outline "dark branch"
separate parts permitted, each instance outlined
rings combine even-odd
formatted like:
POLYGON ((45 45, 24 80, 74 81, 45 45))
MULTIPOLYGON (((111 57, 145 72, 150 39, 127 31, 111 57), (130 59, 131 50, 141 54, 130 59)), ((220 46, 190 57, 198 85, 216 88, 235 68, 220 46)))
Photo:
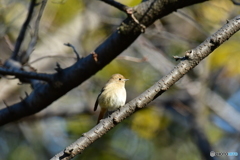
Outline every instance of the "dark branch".
POLYGON ((33 72, 27 72, 25 71, 12 69, 0 68, 0 74, 3 75, 12 75, 17 77, 21 79, 24 78, 24 79, 26 78, 40 80, 45 81, 51 83, 53 82, 53 76, 50 74, 37 73, 33 72))
POLYGON ((234 3, 232 4, 239 5, 240 5, 240 2, 236 2, 235 0, 230 0, 234 3))
POLYGON ((65 46, 71 47, 76 55, 78 61, 80 58, 79 53, 78 53, 73 45, 69 43, 64 43, 65 46))
POLYGON ((34 8, 36 4, 36 0, 31 0, 31 2, 29 6, 29 11, 26 19, 22 27, 18 37, 16 43, 14 50, 12 54, 12 57, 10 57, 14 60, 18 61, 18 55, 20 48, 25 36, 26 31, 31 19, 34 9, 34 8))
POLYGON ((225 25, 219 30, 207 39, 204 42, 194 49, 186 52, 190 55, 187 55, 191 58, 184 61, 182 61, 175 67, 174 67, 172 71, 139 96, 128 103, 123 107, 119 110, 114 112, 112 115, 107 118, 100 121, 100 123, 89 131, 83 134, 79 139, 69 146, 63 151, 54 156, 51 160, 55 160, 62 159, 66 160, 70 159, 74 157, 78 154, 82 153, 82 151, 99 138, 105 134, 111 129, 126 118, 133 114, 136 111, 144 107, 167 90, 180 79, 188 72, 198 65, 201 60, 202 60, 215 50, 219 45, 223 43, 227 40, 238 31, 240 30, 240 16, 238 16, 225 25))
POLYGON ((113 0, 100 0, 102 1, 112 6, 113 6, 118 9, 128 14, 129 14, 129 11, 128 11, 130 7, 127 6, 113 0))

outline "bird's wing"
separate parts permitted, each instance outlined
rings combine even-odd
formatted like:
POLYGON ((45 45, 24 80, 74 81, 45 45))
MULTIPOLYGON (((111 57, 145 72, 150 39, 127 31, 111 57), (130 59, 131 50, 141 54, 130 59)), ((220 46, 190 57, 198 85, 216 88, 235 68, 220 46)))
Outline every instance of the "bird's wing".
POLYGON ((103 88, 102 89, 96 100, 94 107, 94 111, 96 111, 98 106, 98 102, 99 98, 104 90, 105 87, 103 88))

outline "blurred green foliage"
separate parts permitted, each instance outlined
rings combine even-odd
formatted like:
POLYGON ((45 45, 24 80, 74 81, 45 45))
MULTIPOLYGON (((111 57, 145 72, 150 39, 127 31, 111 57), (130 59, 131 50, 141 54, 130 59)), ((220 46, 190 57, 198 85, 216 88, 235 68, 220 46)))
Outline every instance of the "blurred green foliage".
POLYGON ((67 23, 71 20, 78 14, 80 14, 82 9, 84 9, 84 7, 82 1, 76 0, 52 0, 54 1, 50 1, 45 9, 44 18, 46 18, 54 27, 61 27, 61 25, 63 25, 67 23))

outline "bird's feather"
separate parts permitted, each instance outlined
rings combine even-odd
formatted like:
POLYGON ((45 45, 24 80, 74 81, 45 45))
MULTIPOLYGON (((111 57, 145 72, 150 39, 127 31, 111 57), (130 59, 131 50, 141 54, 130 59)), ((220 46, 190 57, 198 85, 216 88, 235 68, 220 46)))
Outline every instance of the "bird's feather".
POLYGON ((94 107, 94 111, 96 111, 98 106, 98 102, 99 98, 104 90, 105 87, 103 88, 102 89, 96 100, 94 107))

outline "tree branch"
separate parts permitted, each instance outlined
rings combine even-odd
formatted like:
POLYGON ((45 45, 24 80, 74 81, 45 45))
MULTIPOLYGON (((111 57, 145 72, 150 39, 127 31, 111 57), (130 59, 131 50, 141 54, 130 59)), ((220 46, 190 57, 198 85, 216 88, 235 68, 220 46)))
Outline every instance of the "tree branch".
POLYGON ((128 14, 130 14, 126 11, 130 8, 129 7, 118 2, 113 0, 100 0, 102 1, 112 6, 113 6, 118 9, 128 14))
MULTIPOLYGON (((131 18, 127 18, 124 23, 119 30, 115 32, 104 42, 98 47, 95 51, 98 61, 96 62, 91 54, 86 57, 81 59, 71 66, 65 69, 59 69, 57 73, 53 75, 55 80, 60 83, 59 87, 53 87, 49 84, 44 84, 40 83, 32 92, 31 94, 22 101, 7 108, 0 110, 0 126, 10 122, 36 113, 45 108, 53 102, 65 94, 72 89, 79 85, 90 77, 96 73, 109 63, 128 47, 129 47, 134 40, 141 34, 141 28, 137 28, 135 22, 131 18)), ((134 8, 135 16, 141 19, 141 23, 147 26, 151 25, 154 21, 180 8, 197 3, 203 2, 207 0, 193 0, 189 1, 181 0, 168 0, 166 4, 161 0, 150 0, 140 4, 134 8)))
POLYGON ((236 2, 235 0, 230 0, 234 3, 232 4, 239 5, 240 5, 240 2, 236 2))
POLYGON ((240 15, 231 20, 226 24, 219 30, 208 38, 201 44, 196 48, 186 52, 186 56, 190 59, 182 61, 168 74, 139 96, 128 103, 123 107, 119 110, 115 112, 107 118, 100 121, 100 123, 89 131, 83 134, 79 139, 69 146, 63 151, 54 156, 51 160, 67 160, 72 158, 79 154, 92 143, 105 134, 111 129, 123 120, 131 115, 136 111, 144 107, 164 92, 181 78, 188 72, 192 69, 199 64, 199 62, 209 55, 211 53, 220 45, 227 40, 240 29, 240 15))
MULTIPOLYGON (((212 110, 221 118, 228 123, 233 127, 239 132, 240 132, 240 114, 231 106, 220 96, 215 92, 210 90, 208 87, 203 84, 202 84, 201 80, 197 80, 193 81, 188 75, 185 75, 181 82, 174 85, 179 89, 185 89, 189 95, 191 99, 195 100, 194 104, 200 106, 201 106, 200 102, 196 100, 199 99, 199 95, 192 90, 196 90, 196 87, 192 86, 196 86, 202 90, 205 91, 202 95, 201 102, 202 103, 206 106, 207 106, 212 110), (232 115, 230 119, 228 115, 232 115)), ((160 54, 161 50, 157 49, 142 36, 143 37, 140 37, 138 43, 134 43, 134 48, 137 48, 137 50, 142 56, 146 56, 147 57, 150 64, 157 70, 162 74, 164 75, 168 73, 170 68, 171 68, 175 65, 171 62, 166 58, 160 54), (144 47, 139 47, 143 42, 146 46, 144 47), (156 63, 160 63, 161 65, 156 64, 156 63)), ((196 108, 198 107, 193 107, 196 108)))
POLYGON ((18 37, 16 43, 14 50, 12 54, 12 57, 10 57, 14 60, 18 61, 18 55, 20 48, 25 36, 26 31, 31 19, 34 9, 34 8, 36 4, 36 0, 31 0, 30 6, 29 7, 29 11, 26 19, 22 27, 18 37))
POLYGON ((69 43, 64 43, 64 45, 72 48, 77 58, 78 61, 80 58, 79 53, 78 53, 73 45, 69 43))
POLYGON ((36 46, 38 38, 39 27, 40 23, 43 13, 44 10, 47 3, 47 0, 42 0, 40 9, 37 17, 35 22, 33 36, 32 34, 31 40, 28 46, 28 48, 24 55, 21 55, 21 60, 23 64, 26 63, 26 62, 29 58, 30 55, 33 51, 35 46, 36 46))
POLYGON ((32 79, 41 80, 51 83, 53 83, 53 76, 50 74, 39 73, 31 72, 22 71, 22 70, 11 69, 1 68, 0 66, 0 74, 5 75, 12 75, 17 77, 21 79, 23 78, 25 79, 27 78, 32 79))

